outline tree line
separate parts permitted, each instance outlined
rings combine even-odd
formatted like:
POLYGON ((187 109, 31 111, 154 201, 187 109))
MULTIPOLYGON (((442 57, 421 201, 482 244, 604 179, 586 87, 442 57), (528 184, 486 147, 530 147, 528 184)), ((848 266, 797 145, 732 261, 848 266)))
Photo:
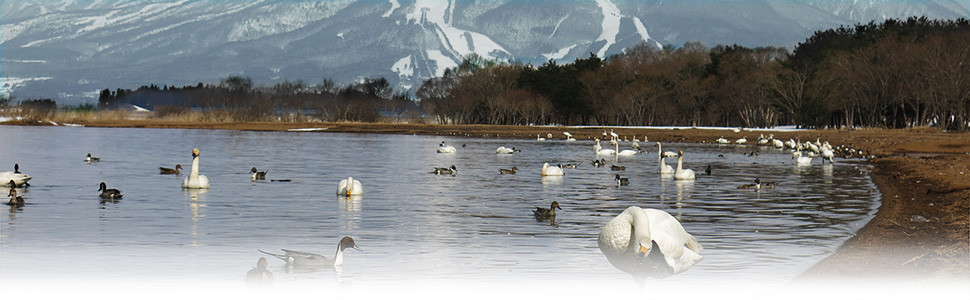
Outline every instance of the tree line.
POLYGON ((774 47, 748 48, 736 45, 708 48, 699 43, 688 43, 678 48, 669 46, 659 49, 642 43, 623 53, 602 59, 592 55, 563 65, 551 60, 537 67, 527 64, 490 61, 474 55, 467 57, 461 65, 423 83, 416 94, 427 114, 442 123, 467 124, 653 125, 766 127, 791 124, 812 128, 863 127, 900 128, 919 126, 937 126, 946 130, 967 131, 970 121, 970 29, 967 20, 932 20, 914 17, 903 21, 891 19, 880 24, 870 23, 816 32, 792 51, 774 47))

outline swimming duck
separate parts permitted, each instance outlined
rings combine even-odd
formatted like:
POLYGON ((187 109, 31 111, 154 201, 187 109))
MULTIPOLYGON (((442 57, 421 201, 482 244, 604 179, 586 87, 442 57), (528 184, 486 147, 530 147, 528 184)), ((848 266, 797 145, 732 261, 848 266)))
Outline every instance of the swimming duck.
POLYGON ((363 194, 363 190, 361 182, 351 177, 341 180, 338 184, 337 194, 347 196, 355 196, 363 194))
POLYGON ((555 212, 556 209, 562 210, 558 202, 557 201, 553 201, 548 209, 546 208, 538 207, 533 211, 534 215, 537 219, 544 219, 555 218, 556 213, 555 212))
POLYGON ((20 173, 19 168, 19 164, 15 164, 13 173, 9 171, 5 172, 0 172, 0 182, 3 182, 4 185, 8 187, 15 187, 30 186, 27 183, 32 177, 28 175, 20 173))
POLYGON ((500 174, 516 174, 517 170, 518 170, 516 166, 514 166, 510 169, 500 169, 500 174))
POLYGON ((206 176, 199 174, 199 159, 200 153, 198 148, 194 148, 192 152, 193 158, 192 166, 190 171, 190 175, 183 179, 182 188, 199 189, 206 189, 210 187, 209 182, 206 176))
POLYGON ((271 284, 274 278, 272 272, 267 269, 268 263, 265 257, 260 257, 257 262, 256 267, 248 271, 245 277, 246 284, 252 286, 266 285, 271 284))
POLYGON ((617 174, 615 176, 615 181, 617 182, 617 186, 624 186, 629 185, 629 178, 624 178, 619 176, 621 175, 617 174))
POLYGON ((182 168, 180 164, 177 164, 174 169, 172 168, 159 167, 159 174, 174 174, 179 175, 182 168))
POLYGON ((100 158, 98 157, 93 157, 91 153, 87 153, 87 157, 85 158, 85 162, 91 163, 92 162, 96 162, 100 161, 100 158))
POLYGON ((456 153, 456 151, 457 151, 455 147, 449 145, 445 145, 445 143, 443 140, 439 145, 439 147, 436 152, 439 153, 456 153))
POLYGON ((632 205, 607 223, 601 230, 598 237, 598 246, 613 266, 622 271, 630 274, 641 284, 646 277, 664 278, 685 271, 703 259, 699 253, 703 248, 692 235, 687 232, 677 219, 666 212, 654 209, 644 209, 632 205))
POLYGON ((683 155, 683 151, 678 151, 678 162, 677 167, 674 174, 675 179, 680 180, 695 180, 695 172, 690 169, 683 169, 682 167, 683 155))
POLYGON ((259 171, 254 167, 253 167, 250 172, 252 181, 261 180, 265 180, 266 175, 267 171, 259 171))
POLYGON ((616 171, 621 171, 625 170, 625 166, 612 165, 610 166, 611 170, 616 171))
POLYGON ((544 164, 541 170, 541 175, 544 176, 564 176, 564 172, 563 172, 562 168, 561 168, 557 166, 550 166, 548 163, 544 163, 544 164))
POLYGON ((100 185, 98 192, 99 191, 101 192, 99 196, 103 199, 118 199, 122 198, 123 195, 121 194, 120 190, 114 189, 108 189, 105 182, 101 182, 100 185))
POLYGON ((448 174, 454 175, 457 173, 457 169, 455 165, 451 165, 451 166, 447 168, 439 167, 435 167, 433 171, 430 172, 437 175, 448 174))
POLYGON ((566 164, 558 164, 559 167, 564 169, 567 168, 574 169, 578 167, 578 165, 574 163, 568 163, 566 164))
POLYGON ((707 165, 706 170, 705 168, 705 173, 706 175, 710 175, 712 174, 712 170, 711 165, 707 165))
POLYGON ((23 197, 17 195, 17 192, 15 188, 11 188, 9 191, 8 195, 11 199, 6 203, 7 205, 17 207, 25 205, 25 202, 23 197))
POLYGON ((596 167, 601 167, 605 165, 605 159, 597 159, 599 160, 594 160, 590 163, 596 167))
POLYGON ((763 182, 759 179, 761 178, 756 178, 754 182, 752 183, 740 185, 736 188, 741 189, 769 189, 774 188, 774 183, 770 182, 763 182))
POLYGON ((346 248, 352 248, 361 251, 356 245, 354 240, 350 237, 344 236, 338 244, 337 250, 333 259, 331 259, 319 254, 283 249, 284 254, 275 254, 257 249, 259 252, 276 257, 284 261, 289 267, 306 268, 314 268, 332 266, 343 266, 343 253, 346 248))

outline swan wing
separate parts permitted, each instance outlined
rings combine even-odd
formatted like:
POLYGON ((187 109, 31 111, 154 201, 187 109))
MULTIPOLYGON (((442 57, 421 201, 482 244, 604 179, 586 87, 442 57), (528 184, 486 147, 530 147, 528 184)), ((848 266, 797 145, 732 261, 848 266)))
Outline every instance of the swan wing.
POLYGON ((654 209, 644 209, 644 211, 649 217, 651 238, 657 245, 663 255, 666 262, 673 269, 674 273, 679 273, 685 271, 698 262, 703 258, 699 253, 703 248, 697 240, 685 230, 680 222, 675 218, 666 212, 654 209))
POLYGON ((337 194, 346 194, 346 189, 348 184, 348 180, 347 179, 343 179, 339 181, 337 190, 337 194))

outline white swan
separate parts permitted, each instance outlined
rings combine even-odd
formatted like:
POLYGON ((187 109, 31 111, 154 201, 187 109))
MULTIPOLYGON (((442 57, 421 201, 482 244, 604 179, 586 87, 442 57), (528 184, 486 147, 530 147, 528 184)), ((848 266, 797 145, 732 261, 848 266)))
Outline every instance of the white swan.
POLYGON ((545 141, 546 139, 542 137, 538 134, 537 135, 537 139, 535 140, 540 141, 545 141))
POLYGON ((197 189, 205 189, 210 188, 209 181, 205 175, 199 175, 199 148, 194 148, 192 153, 193 155, 193 159, 192 166, 190 171, 190 175, 183 179, 182 188, 197 189))
POLYGON ((683 152, 679 150, 678 155, 678 164, 674 175, 675 179, 680 180, 695 180, 695 172, 690 169, 682 169, 683 152))
POLYGON ((502 146, 501 146, 496 149, 496 154, 513 154, 515 151, 513 146, 513 148, 509 148, 502 146))
POLYGON ((19 172, 19 164, 15 164, 14 171, 0 172, 0 184, 6 187, 20 187, 25 185, 32 177, 28 175, 19 172), (10 184, 12 180, 13 184, 10 184))
POLYGON ((747 141, 746 137, 742 137, 742 138, 736 140, 735 143, 738 144, 745 144, 747 141))
POLYGON ((576 141, 576 140, 571 133, 567 132, 563 132, 563 133, 566 137, 565 141, 576 141))
POLYGON ((564 172, 563 172, 562 168, 561 168, 557 166, 551 166, 547 163, 545 163, 542 168, 541 172, 542 176, 564 176, 564 172))
POLYGON ((638 153, 638 151, 634 150, 627 149, 620 151, 618 147, 618 144, 620 143, 614 143, 615 145, 615 152, 617 156, 632 156, 638 153))
POLYGON ((824 160, 827 159, 829 160, 831 164, 834 164, 834 159, 833 161, 834 156, 834 152, 828 147, 824 147, 824 144, 823 146, 820 155, 823 159, 822 163, 824 164, 824 160))
MULTIPOLYGON (((602 149, 604 148, 600 145, 600 141, 599 139, 595 139, 596 143, 594 146, 594 150, 597 156, 598 155, 614 155, 616 154, 616 150, 612 149, 602 149)), ((615 142, 611 140, 611 144, 615 142)))
POLYGON ((640 284, 647 277, 662 278, 686 271, 703 258, 699 253, 703 248, 692 235, 685 230, 678 220, 666 212, 654 209, 645 209, 635 206, 631 206, 608 222, 601 230, 598 237, 598 246, 613 266, 622 271, 631 274, 640 284))
POLYGON ((350 177, 342 180, 338 183, 337 194, 347 196, 357 196, 363 194, 363 189, 360 181, 357 180, 350 177))
POLYGON ((792 153, 792 158, 796 160, 796 164, 800 166, 802 166, 811 165, 812 159, 812 157, 808 157, 808 156, 803 157, 801 152, 796 151, 792 153))
POLYGON ((456 153, 456 148, 452 146, 443 144, 445 143, 444 142, 443 140, 439 145, 439 148, 437 149, 437 153, 456 153))
POLYGON ((727 144, 730 142, 722 136, 718 140, 717 138, 716 143, 721 144, 727 144))

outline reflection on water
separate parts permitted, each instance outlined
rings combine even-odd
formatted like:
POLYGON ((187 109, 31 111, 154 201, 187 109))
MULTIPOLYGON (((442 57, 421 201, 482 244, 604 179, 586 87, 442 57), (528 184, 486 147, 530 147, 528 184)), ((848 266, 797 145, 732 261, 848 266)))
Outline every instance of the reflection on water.
MULTIPOLYGON (((70 278, 95 272, 102 278, 186 278, 237 281, 261 255, 256 249, 316 249, 330 252, 333 240, 350 235, 367 251, 348 255, 339 278, 328 272, 294 273, 276 272, 276 283, 318 279, 370 283, 409 279, 469 279, 499 282, 521 278, 536 280, 584 279, 629 281, 629 276, 613 268, 597 249, 596 237, 602 225, 630 205, 664 210, 674 216, 704 247, 703 260, 692 268, 665 281, 724 280, 787 281, 835 249, 871 216, 877 196, 866 166, 838 160, 835 165, 793 166, 789 152, 753 146, 665 144, 665 150, 686 152, 685 167, 697 170, 711 164, 714 175, 699 174, 695 181, 678 181, 658 175, 656 152, 621 158, 605 157, 608 163, 623 164, 624 171, 593 167, 592 141, 494 140, 423 136, 156 129, 126 129, 0 126, 0 140, 21 142, 0 144, 0 166, 18 164, 32 172, 32 186, 20 192, 29 203, 21 210, 2 215, 0 222, 1 278, 41 278, 54 274, 70 278), (181 176, 159 175, 158 166, 189 165, 185 152, 197 147, 207 155, 200 163, 213 186, 206 190, 181 190, 181 176), (368 188, 366 197, 336 197, 332 186, 350 172, 368 188), (125 192, 125 200, 103 205, 89 187, 105 180, 125 192), (543 162, 579 164, 564 176, 544 177, 539 174, 543 162), (553 220, 537 221, 532 212, 535 206, 545 207, 557 200, 563 208, 553 220), (292 182, 252 181, 248 172, 254 164, 292 182), (736 189, 756 179, 778 183, 774 189, 736 189), (435 153, 442 138, 450 145, 467 145, 454 154, 435 153), (429 169, 453 165, 460 171, 453 176, 428 174, 429 169), (87 165, 77 159, 89 152, 99 154, 102 162, 87 165), (523 150, 513 155, 495 155, 498 145, 523 150), (630 178, 629 186, 616 187, 615 174, 630 178), (519 167, 517 174, 499 174, 498 168, 519 167), (744 155, 758 149, 758 157, 744 155)), ((281 261, 269 260, 268 271, 282 270, 281 261)))

